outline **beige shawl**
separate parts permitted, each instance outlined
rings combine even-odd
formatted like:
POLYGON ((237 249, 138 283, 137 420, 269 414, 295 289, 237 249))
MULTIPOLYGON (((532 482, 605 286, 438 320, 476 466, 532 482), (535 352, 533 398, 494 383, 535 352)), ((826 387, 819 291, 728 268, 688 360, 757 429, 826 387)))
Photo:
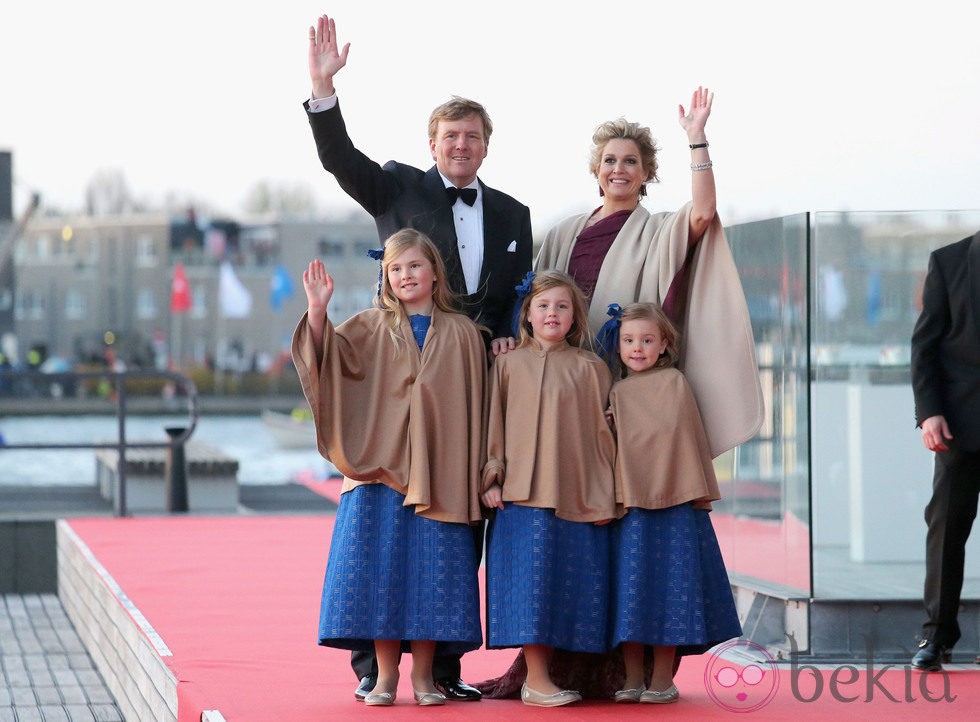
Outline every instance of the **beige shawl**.
POLYGON ((614 384, 610 393, 610 407, 614 417, 617 440, 615 475, 617 504, 624 508, 663 509, 693 500, 699 508, 711 509, 709 501, 721 499, 706 437, 693 395, 683 375, 674 368, 665 368, 636 373, 614 384))
MULTIPOLYGON (((713 458, 753 437, 763 423, 764 406, 749 315, 738 273, 720 222, 716 217, 697 246, 690 277, 686 317, 682 325, 682 356, 679 364, 692 388, 701 412, 713 458)), ((594 334, 608 318, 606 311, 610 303, 624 305, 637 301, 662 303, 677 272, 681 269, 688 250, 690 202, 677 212, 651 214, 640 205, 633 211, 613 243, 601 267, 589 313, 590 326, 594 334)), ((574 244, 591 213, 570 217, 550 230, 535 261, 535 270, 557 269, 566 271, 574 244)))
POLYGON ((579 522, 591 522, 613 518, 615 514, 613 471, 615 448, 614 440, 604 416, 611 380, 608 368, 595 354, 560 343, 545 351, 532 339, 531 344, 497 357, 492 368, 488 428, 488 460, 483 477, 483 488, 488 488, 498 476, 502 481, 503 499, 520 505, 554 509, 559 518, 579 522))
POLYGON ((319 452, 345 474, 344 492, 362 483, 383 483, 406 496, 404 505, 414 505, 418 515, 441 521, 467 523, 481 520, 478 491, 485 452, 484 408, 486 365, 485 347, 476 326, 466 316, 435 311, 421 353, 406 319, 400 326, 397 346, 388 333, 386 313, 369 308, 335 328, 327 320, 319 366, 305 314, 293 335, 292 356, 315 419, 319 452))

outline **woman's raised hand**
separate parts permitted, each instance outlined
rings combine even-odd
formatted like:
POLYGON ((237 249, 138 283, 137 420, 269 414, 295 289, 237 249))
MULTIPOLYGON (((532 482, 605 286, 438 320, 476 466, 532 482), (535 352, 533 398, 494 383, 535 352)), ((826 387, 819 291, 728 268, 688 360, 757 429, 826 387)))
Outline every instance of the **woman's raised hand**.
POLYGON ((714 95, 706 88, 699 86, 692 94, 690 109, 686 112, 683 105, 679 105, 679 123, 692 141, 698 142, 704 139, 704 131, 706 122, 710 113, 714 95))

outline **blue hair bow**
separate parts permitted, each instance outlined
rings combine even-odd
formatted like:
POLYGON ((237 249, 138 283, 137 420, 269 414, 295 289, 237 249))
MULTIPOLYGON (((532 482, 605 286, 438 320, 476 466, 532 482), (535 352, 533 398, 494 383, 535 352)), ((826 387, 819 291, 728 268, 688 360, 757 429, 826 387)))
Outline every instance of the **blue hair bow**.
POLYGON ((597 352, 611 365, 618 348, 618 340, 621 323, 622 308, 619 304, 613 303, 608 306, 607 314, 611 318, 603 324, 596 337, 597 352))
POLYGON ((521 310, 523 299, 529 294, 535 274, 533 271, 528 271, 519 285, 515 287, 516 294, 518 299, 514 306, 512 321, 512 335, 516 337, 519 332, 521 310))
POLYGON ((522 299, 526 297, 530 291, 532 283, 535 277, 535 273, 532 271, 528 271, 525 275, 520 285, 514 287, 517 294, 518 298, 522 299))
POLYGON ((379 261, 378 283, 377 290, 377 296, 380 297, 382 285, 382 267, 380 262, 382 261, 384 253, 384 247, 377 249, 367 249, 367 255, 373 259, 379 261))

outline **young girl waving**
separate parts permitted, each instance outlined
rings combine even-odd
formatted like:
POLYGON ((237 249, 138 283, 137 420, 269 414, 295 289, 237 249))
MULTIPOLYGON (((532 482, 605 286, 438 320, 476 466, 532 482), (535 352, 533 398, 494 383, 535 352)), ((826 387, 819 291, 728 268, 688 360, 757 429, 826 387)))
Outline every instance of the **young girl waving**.
POLYGON ((614 384, 610 394, 610 410, 618 440, 615 468, 616 502, 624 516, 610 525, 612 557, 611 646, 621 644, 627 674, 624 688, 614 694, 617 702, 671 703, 680 697, 672 678, 675 654, 701 654, 713 645, 741 635, 728 577, 709 516, 710 502, 720 498, 706 436, 694 397, 683 375, 673 366, 677 358, 677 333, 659 306, 652 304, 631 304, 621 310, 618 346, 619 359, 627 376, 614 384), (644 678, 644 645, 653 646, 653 671, 649 685, 644 678))
POLYGON ((562 272, 538 273, 521 307, 518 348, 496 358, 492 372, 488 427, 488 459, 483 475, 483 503, 495 511, 487 541, 488 647, 523 647, 528 672, 520 694, 526 705, 557 706, 581 700, 578 691, 558 689, 549 675, 548 664, 554 648, 588 652, 604 652, 607 644, 608 574, 608 527, 601 524, 614 516, 613 478, 614 441, 604 417, 611 377, 607 367, 588 347, 590 343, 584 299, 573 280, 562 272))
POLYGON ((452 308, 444 267, 435 246, 421 233, 406 228, 390 237, 385 244, 377 307, 361 312, 334 329, 326 313, 334 283, 318 259, 303 273, 309 308, 293 335, 292 354, 316 423, 318 448, 345 476, 329 554, 320 611, 319 644, 347 649, 376 650, 379 674, 374 691, 365 698, 366 705, 392 705, 396 696, 399 654, 410 649, 413 655, 412 684, 418 705, 444 704, 446 698, 434 689, 431 667, 434 653, 459 654, 481 646, 476 553, 469 524, 482 520, 478 497, 484 446, 483 406, 486 363, 485 347, 475 323, 452 308))

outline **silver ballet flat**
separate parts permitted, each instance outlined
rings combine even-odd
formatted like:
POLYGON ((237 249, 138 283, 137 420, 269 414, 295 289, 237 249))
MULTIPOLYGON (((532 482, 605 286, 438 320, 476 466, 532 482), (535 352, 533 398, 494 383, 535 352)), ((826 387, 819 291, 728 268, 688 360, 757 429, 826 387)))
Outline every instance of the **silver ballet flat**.
POLYGON ((395 699, 395 694, 388 692, 372 692, 364 697, 364 704, 368 706, 393 706, 395 699))
POLYGON ((664 704, 677 702, 679 698, 679 692, 676 685, 672 684, 665 690, 661 691, 651 690, 647 690, 642 693, 639 700, 642 703, 664 704))
POLYGON ((644 687, 637 688, 623 689, 615 692, 614 699, 615 703, 637 703, 640 701, 642 693, 646 691, 644 687))
POLYGON ((561 690, 556 693, 548 695, 534 690, 528 687, 526 683, 522 685, 521 694, 521 698, 524 704, 532 706, 551 707, 567 705, 574 702, 581 701, 582 697, 579 692, 571 690, 561 690))

